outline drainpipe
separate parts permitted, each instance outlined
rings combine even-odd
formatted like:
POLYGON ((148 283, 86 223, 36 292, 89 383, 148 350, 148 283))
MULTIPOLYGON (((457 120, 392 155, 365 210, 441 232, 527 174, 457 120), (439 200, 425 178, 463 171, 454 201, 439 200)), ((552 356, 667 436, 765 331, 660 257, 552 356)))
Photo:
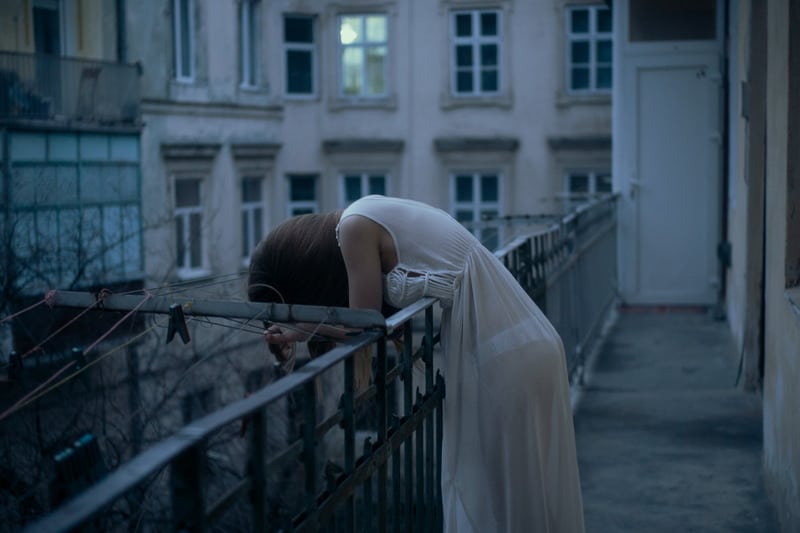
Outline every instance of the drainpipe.
POLYGON ((126 4, 125 0, 116 0, 116 12, 117 40, 116 44, 117 52, 117 61, 124 64, 127 60, 127 44, 126 21, 126 4))

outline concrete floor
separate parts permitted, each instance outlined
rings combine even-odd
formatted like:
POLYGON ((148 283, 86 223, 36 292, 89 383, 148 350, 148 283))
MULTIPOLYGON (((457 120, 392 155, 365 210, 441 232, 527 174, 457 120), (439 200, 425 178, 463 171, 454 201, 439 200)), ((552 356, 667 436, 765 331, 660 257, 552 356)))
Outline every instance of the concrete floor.
POLYGON ((761 403, 758 394, 743 392, 735 387, 738 359, 726 322, 713 320, 706 312, 660 312, 623 310, 586 371, 584 387, 580 387, 576 410, 575 425, 587 533, 640 532, 779 532, 764 486, 761 465, 762 454, 761 403))

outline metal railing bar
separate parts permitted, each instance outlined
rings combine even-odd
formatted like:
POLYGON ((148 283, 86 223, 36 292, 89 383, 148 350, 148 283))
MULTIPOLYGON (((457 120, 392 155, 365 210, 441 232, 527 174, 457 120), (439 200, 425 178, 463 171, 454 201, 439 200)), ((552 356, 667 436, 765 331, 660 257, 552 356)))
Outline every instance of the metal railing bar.
POLYGON ((393 333, 398 328, 410 320, 415 315, 419 312, 431 306, 438 301, 438 299, 427 297, 425 297, 406 307, 396 313, 385 319, 385 327, 388 334, 393 333))
MULTIPOLYGON (((199 300, 188 298, 176 298, 153 296, 146 302, 142 304, 142 295, 111 295, 103 296, 102 305, 97 309, 128 311, 141 304, 138 311, 165 314, 169 314, 171 304, 182 304, 186 315, 262 320, 268 320, 276 322, 303 322, 342 325, 358 328, 383 328, 387 326, 384 317, 377 311, 372 310, 271 303, 243 302, 220 300, 199 300)), ((96 296, 90 293, 70 291, 56 291, 52 301, 55 306, 87 308, 97 304, 96 296)))

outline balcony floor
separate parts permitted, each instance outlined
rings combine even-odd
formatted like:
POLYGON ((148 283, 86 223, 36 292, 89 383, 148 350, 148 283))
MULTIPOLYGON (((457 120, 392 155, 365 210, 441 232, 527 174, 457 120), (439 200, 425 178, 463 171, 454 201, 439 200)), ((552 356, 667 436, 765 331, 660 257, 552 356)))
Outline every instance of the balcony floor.
POLYGON ((579 393, 575 422, 587 533, 640 532, 775 532, 779 530, 765 491, 762 474, 761 400, 757 394, 745 393, 735 387, 738 358, 727 324, 701 312, 621 311, 586 375, 585 383, 579 393))

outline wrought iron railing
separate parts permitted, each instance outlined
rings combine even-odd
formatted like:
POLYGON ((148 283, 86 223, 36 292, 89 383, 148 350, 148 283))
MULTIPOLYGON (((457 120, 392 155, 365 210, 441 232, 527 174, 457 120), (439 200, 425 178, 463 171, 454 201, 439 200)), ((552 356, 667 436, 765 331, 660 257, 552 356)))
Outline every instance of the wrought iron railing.
MULTIPOLYGON (((439 341, 434 329, 434 299, 423 299, 386 320, 377 312, 332 308, 227 302, 191 302, 186 314, 290 322, 334 323, 363 328, 363 332, 247 398, 227 406, 182 428, 177 434, 142 453, 30 527, 28 531, 66 531, 91 523, 103 530, 106 518, 117 504, 139 506, 124 501, 145 482, 170 497, 169 518, 151 528, 196 531, 212 530, 231 511, 246 515, 236 522, 238 529, 296 531, 440 531, 442 520, 440 474, 444 380, 434 370, 434 348, 439 341), (246 465, 236 483, 210 494, 206 471, 210 443, 215 435, 247 418, 250 426, 246 465), (277 449, 270 450, 266 440, 273 422, 267 414, 270 406, 299 394, 301 429, 296 439, 277 449), (280 516, 268 515, 267 504, 275 471, 300 464, 302 496, 288 503, 280 516), (338 408, 330 416, 319 417, 317 380, 336 367, 341 373, 342 392, 338 408), (371 345, 376 347, 374 379, 368 389, 358 392, 354 385, 354 359, 359 349, 371 345), (341 440, 343 453, 320 466, 320 443, 332 435, 341 440), (356 429, 356 416, 371 408, 374 426, 367 436, 356 429), (391 338, 402 335, 402 348, 390 358, 391 338), (424 362, 424 376, 415 387, 415 361, 424 362), (391 384, 399 384, 398 405, 392 409, 391 384), (165 467, 169 472, 169 482, 152 483, 165 467)), ((520 236, 496 254, 540 305, 563 337, 570 369, 577 368, 616 296, 616 197, 611 197, 585 205, 554 223, 520 236)), ((140 311, 166 313, 171 305, 184 301, 155 298, 143 305, 137 296, 109 296, 102 301, 105 309, 131 309, 137 305, 140 311)), ((92 294, 58 293, 55 304, 86 307, 95 303, 92 294)), ((138 524, 147 523, 139 512, 138 524)))
POLYGON ((134 125, 139 123, 139 72, 137 66, 110 62, 61 57, 53 55, 0 52, 0 121, 21 121, 30 120, 72 124, 123 125, 134 125))

